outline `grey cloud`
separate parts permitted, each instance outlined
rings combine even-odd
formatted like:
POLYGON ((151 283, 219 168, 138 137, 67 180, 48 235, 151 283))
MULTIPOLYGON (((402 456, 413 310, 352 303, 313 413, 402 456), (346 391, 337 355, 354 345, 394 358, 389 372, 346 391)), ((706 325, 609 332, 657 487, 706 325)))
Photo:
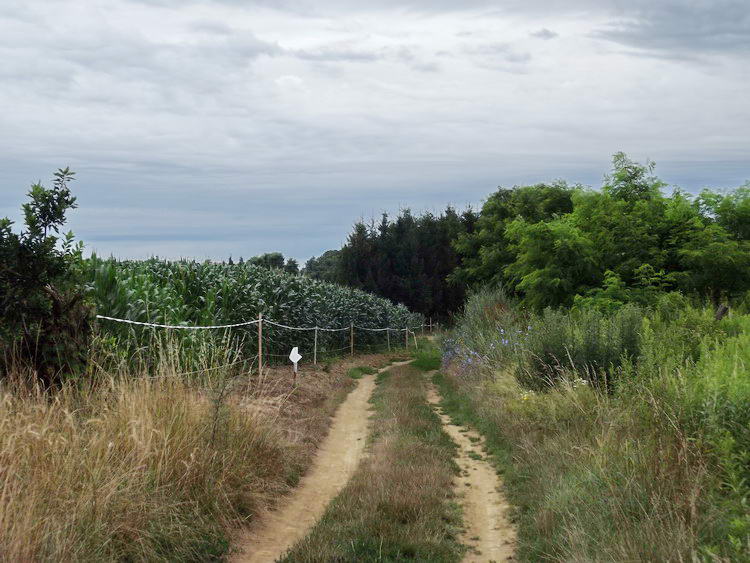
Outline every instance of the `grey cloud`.
POLYGON ((384 53, 369 51, 361 51, 354 49, 337 47, 325 47, 313 50, 295 50, 287 51, 287 53, 303 60, 330 62, 371 62, 384 59, 384 53))
POLYGON ((394 10, 425 14, 489 11, 502 15, 515 14, 537 15, 566 14, 575 14, 595 12, 605 12, 618 4, 618 0, 504 0, 500 3, 496 0, 329 0, 323 2, 317 0, 129 0, 139 3, 179 8, 186 3, 209 5, 227 5, 245 8, 267 8, 304 15, 316 16, 323 14, 358 13, 370 13, 394 10))
POLYGON ((686 1, 664 0, 660 2, 640 1, 631 5, 609 24, 595 32, 596 37, 660 56, 682 59, 703 54, 730 53, 747 53, 750 49, 750 8, 746 0, 692 0, 686 1))
MULTIPOLYGON (((618 11, 614 0, 467 2, 393 0, 272 3, 188 0, 98 0, 108 11, 91 10, 89 0, 65 0, 72 12, 52 9, 60 0, 29 0, 0 6, 0 186, 0 207, 16 214, 29 182, 68 164, 79 173, 74 188, 80 204, 69 225, 89 246, 107 254, 236 257, 277 249, 301 259, 339 245, 355 217, 408 206, 415 208, 477 202, 498 184, 513 185, 560 177, 596 185, 607 168, 609 154, 621 149, 638 159, 653 157, 663 178, 693 190, 705 183, 737 186, 749 176, 746 99, 750 93, 741 59, 712 65, 658 61, 659 75, 654 80, 654 61, 636 57, 617 57, 590 36, 592 27, 611 20, 607 32, 660 21, 642 0, 618 11), (528 33, 540 29, 557 30, 576 40, 555 43, 552 50, 528 33), (323 10, 327 18, 306 18, 323 10)), ((673 45, 659 49, 669 54, 681 51, 673 45)))
POLYGON ((496 42, 483 44, 464 46, 464 52, 473 55, 481 57, 484 64, 491 66, 508 64, 517 65, 521 65, 529 62, 532 58, 531 54, 527 52, 517 50, 511 43, 496 42))
POLYGON ((559 34, 553 31, 546 28, 543 28, 538 30, 531 33, 530 35, 533 37, 545 40, 549 40, 558 37, 559 34))
POLYGON ((316 49, 298 50, 288 50, 284 53, 302 60, 318 62, 343 62, 366 63, 389 60, 401 62, 414 70, 425 72, 436 72, 441 69, 435 62, 424 59, 414 46, 392 47, 366 50, 358 48, 352 44, 334 44, 322 46, 316 49))
POLYGON ((232 32, 232 28, 228 25, 220 21, 204 20, 199 20, 192 23, 190 27, 195 32, 220 35, 230 35, 232 32))
POLYGON ((438 64, 434 62, 416 62, 411 64, 411 68, 418 71, 423 72, 439 72, 442 67, 438 64))
MULTIPOLYGON (((137 34, 119 33, 102 29, 99 33, 68 37, 54 36, 33 45, 34 50, 52 52, 54 58, 64 63, 78 65, 86 69, 111 74, 122 74, 162 76, 171 69, 194 67, 196 61, 209 59, 214 64, 224 64, 253 59, 259 56, 280 54, 282 50, 278 45, 260 40, 251 33, 239 31, 231 35, 178 44, 154 41, 137 34)), ((14 48, 6 43, 4 48, 14 48)))
MULTIPOLYGON (((300 13, 317 13, 329 11, 341 12, 364 11, 376 11, 380 9, 388 9, 397 8, 420 11, 448 11, 448 12, 490 7, 495 6, 496 2, 492 0, 463 0, 459 3, 451 0, 377 0, 373 1, 359 0, 329 0, 325 2, 310 0, 189 0, 194 4, 218 4, 263 7, 300 13)), ((169 6, 175 6, 185 2, 182 0, 130 0, 136 2, 150 5, 169 6)), ((512 3, 521 3, 521 0, 516 0, 512 3)))
POLYGON ((403 46, 395 50, 395 58, 406 64, 412 69, 421 72, 439 72, 441 69, 440 65, 434 61, 430 60, 425 60, 423 56, 419 53, 418 47, 411 45, 413 46, 403 46))

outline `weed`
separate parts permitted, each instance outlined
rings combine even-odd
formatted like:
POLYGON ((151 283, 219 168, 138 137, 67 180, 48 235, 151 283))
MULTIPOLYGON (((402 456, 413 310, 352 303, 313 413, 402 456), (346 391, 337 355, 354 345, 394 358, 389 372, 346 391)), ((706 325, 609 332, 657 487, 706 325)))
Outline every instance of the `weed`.
POLYGON ((350 378, 355 379, 361 379, 365 375, 375 374, 378 370, 375 368, 367 366, 360 366, 358 367, 354 367, 349 369, 347 374, 350 378))
POLYGON ((441 353, 438 347, 430 341, 424 339, 419 348, 413 351, 414 361, 411 363, 414 367, 423 371, 432 371, 440 368, 441 364, 441 353))

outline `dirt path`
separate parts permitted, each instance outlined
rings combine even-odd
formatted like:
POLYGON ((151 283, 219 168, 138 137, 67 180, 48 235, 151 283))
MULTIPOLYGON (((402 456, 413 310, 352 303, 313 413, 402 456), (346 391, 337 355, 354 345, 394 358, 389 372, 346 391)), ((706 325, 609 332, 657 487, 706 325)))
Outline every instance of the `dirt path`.
MULTIPOLYGON (((461 474, 456 483, 456 490, 463 508, 465 530, 462 535, 461 541, 470 548, 464 558, 464 562, 500 562, 514 559, 515 545, 515 531, 507 516, 509 505, 501 491, 501 482, 497 474, 483 454, 483 438, 474 431, 467 432, 452 423, 450 418, 436 409, 443 423, 445 430, 459 447, 459 452, 457 462, 461 470, 461 474)), ((428 392, 428 401, 437 408, 440 401, 440 396, 435 388, 431 387, 428 392)))
MULTIPOLYGON (((329 433, 321 444, 310 469, 290 496, 282 500, 276 510, 267 512, 259 519, 257 524, 242 537, 238 545, 239 552, 230 560, 236 563, 271 563, 282 557, 294 544, 305 536, 322 515, 329 502, 340 492, 356 469, 364 451, 369 428, 369 400, 375 386, 375 375, 367 375, 360 380, 358 385, 339 407, 333 419, 329 433)), ((410 362, 397 362, 380 370, 379 372, 410 362)))

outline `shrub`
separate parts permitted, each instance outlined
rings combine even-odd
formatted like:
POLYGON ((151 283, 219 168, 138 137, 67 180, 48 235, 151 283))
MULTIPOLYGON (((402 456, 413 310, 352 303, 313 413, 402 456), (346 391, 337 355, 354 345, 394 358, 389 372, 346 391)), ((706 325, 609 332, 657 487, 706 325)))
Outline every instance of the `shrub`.
POLYGON ((86 362, 90 328, 90 311, 84 301, 79 276, 82 246, 73 244, 73 233, 68 233, 60 239, 59 233, 65 222, 67 211, 77 206, 67 184, 74 179, 74 173, 67 168, 56 171, 52 189, 48 189, 37 183, 32 186, 28 194, 29 202, 23 205, 25 230, 19 233, 12 232, 12 221, 6 218, 0 221, 0 337, 3 350, 2 364, 7 372, 9 364, 17 362, 30 366, 46 385, 59 382, 64 375, 79 372, 86 362))

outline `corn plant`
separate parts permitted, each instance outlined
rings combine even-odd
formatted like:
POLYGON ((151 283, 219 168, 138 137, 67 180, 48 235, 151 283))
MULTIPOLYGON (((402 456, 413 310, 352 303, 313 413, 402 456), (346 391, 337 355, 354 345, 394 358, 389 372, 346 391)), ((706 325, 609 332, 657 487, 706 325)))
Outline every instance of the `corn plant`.
MULTIPOLYGON (((347 328, 352 324, 364 328, 401 328, 421 324, 422 318, 413 314, 405 307, 362 291, 278 270, 268 269, 250 264, 226 264, 183 260, 169 261, 156 258, 142 261, 107 259, 92 256, 87 262, 87 276, 90 286, 90 292, 99 314, 141 322, 177 325, 204 325, 233 324, 256 319, 261 312, 267 320, 295 327, 347 328)), ((205 341, 234 340, 249 355, 257 351, 257 326, 231 329, 230 335, 223 331, 176 331, 186 354, 205 345, 205 341)), ((264 347, 271 358, 284 356, 292 346, 298 346, 307 360, 312 359, 314 331, 293 331, 264 323, 264 347)), ((165 330, 101 321, 99 325, 100 334, 109 335, 132 353, 144 354, 165 330)), ((349 331, 337 332, 319 331, 318 336, 319 357, 349 347, 349 331)), ((387 340, 387 333, 356 330, 355 338, 357 350, 383 349, 387 340)), ((395 345, 403 339, 404 332, 391 332, 395 345)))

